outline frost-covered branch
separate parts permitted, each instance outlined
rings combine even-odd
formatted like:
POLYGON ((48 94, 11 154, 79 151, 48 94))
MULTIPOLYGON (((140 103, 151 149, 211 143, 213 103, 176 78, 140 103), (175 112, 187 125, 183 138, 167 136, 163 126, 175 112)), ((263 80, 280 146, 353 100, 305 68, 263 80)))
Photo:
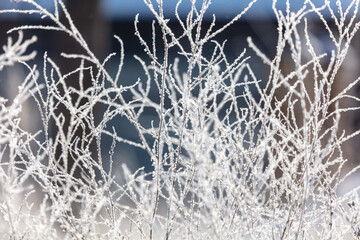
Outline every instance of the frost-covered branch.
POLYGON ((352 92, 360 80, 358 76, 346 80, 348 84, 340 89, 335 89, 343 79, 341 75, 360 24, 358 14, 359 0, 353 0, 346 6, 338 0, 334 9, 328 0, 319 5, 309 0, 294 12, 291 1, 286 1, 286 9, 280 10, 275 0, 272 6, 276 19, 278 32, 274 56, 268 56, 248 37, 248 46, 233 60, 228 59, 226 42, 217 42, 215 38, 236 21, 240 20, 257 1, 253 0, 229 22, 216 28, 216 16, 205 30, 204 17, 211 4, 208 0, 201 1, 192 0, 186 18, 180 17, 179 10, 184 0, 177 3, 173 19, 165 19, 163 0, 143 1, 155 17, 150 41, 143 37, 138 25, 139 17, 135 17, 135 33, 150 61, 134 56, 145 77, 134 80, 129 86, 123 86, 121 72, 125 59, 124 54, 126 47, 119 36, 115 36, 121 50, 102 59, 96 57, 75 25, 62 0, 54 0, 55 10, 50 12, 34 0, 18 0, 29 5, 31 10, 1 10, 0 13, 15 13, 30 14, 51 20, 53 25, 19 26, 10 31, 20 30, 18 41, 14 43, 10 38, 0 58, 0 66, 8 67, 17 62, 23 63, 29 73, 14 100, 0 99, 0 238, 23 239, 264 239, 332 239, 359 238, 360 220, 359 185, 340 195, 341 184, 357 174, 359 167, 347 163, 345 144, 360 134, 359 129, 349 132, 341 123, 346 113, 358 113, 358 107, 346 104, 350 99, 357 105, 360 99, 352 92), (44 52, 41 74, 36 66, 29 67, 35 53, 27 53, 28 46, 36 41, 36 37, 24 41, 22 31, 37 29, 64 32, 82 48, 83 52, 61 53, 62 57, 79 62, 73 71, 65 73, 54 59, 44 52), (123 157, 116 153, 120 144, 126 144, 144 153, 153 166, 147 173, 142 167, 132 173, 125 163, 120 170, 117 163, 123 157), (19 114, 30 97, 35 101, 41 125, 34 133, 22 128, 21 123, 27 120, 19 114), (320 41, 312 31, 311 22, 315 19, 321 23, 329 39, 331 51, 325 53, 319 46, 320 41), (119 119, 126 121, 133 126, 137 135, 131 139, 120 130, 119 119), (251 61, 250 56, 264 66, 268 71, 265 79, 260 80, 260 74, 251 61), (109 61, 118 53, 119 61, 116 71, 111 71, 109 61), (102 119, 95 120, 98 105, 103 107, 102 119), (330 25, 325 13, 329 13, 335 27, 330 25), (173 28, 173 20, 180 26, 181 32, 173 28), (74 85, 68 84, 69 79, 79 81, 74 85), (111 138, 111 147, 104 143, 111 138))

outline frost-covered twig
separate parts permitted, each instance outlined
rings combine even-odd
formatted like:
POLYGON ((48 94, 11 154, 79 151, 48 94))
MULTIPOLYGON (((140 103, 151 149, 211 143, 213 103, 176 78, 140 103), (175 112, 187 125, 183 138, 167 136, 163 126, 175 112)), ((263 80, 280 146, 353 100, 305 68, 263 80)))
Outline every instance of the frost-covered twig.
POLYGON ((344 131, 340 123, 344 114, 358 111, 357 107, 342 104, 346 100, 360 101, 351 91, 359 82, 360 78, 349 79, 349 84, 338 91, 334 91, 342 68, 359 26, 358 13, 359 0, 353 0, 345 8, 339 0, 334 10, 327 0, 322 5, 308 0, 297 11, 293 11, 292 1, 286 0, 286 10, 279 10, 277 0, 273 1, 273 8, 278 25, 278 35, 275 56, 268 56, 248 37, 248 45, 255 53, 254 58, 269 69, 267 78, 262 80, 250 61, 250 51, 245 49, 232 62, 226 55, 226 42, 216 42, 214 38, 243 16, 257 1, 253 0, 225 25, 215 28, 215 15, 208 29, 204 29, 204 17, 212 2, 191 0, 191 6, 185 19, 180 18, 179 9, 185 0, 177 1, 174 19, 166 19, 164 13, 164 0, 143 1, 155 17, 152 27, 152 40, 148 43, 138 27, 139 17, 135 16, 135 33, 149 58, 150 62, 135 56, 145 74, 145 79, 138 79, 128 86, 122 86, 121 72, 124 61, 124 45, 121 39, 115 36, 120 46, 120 59, 115 76, 111 76, 108 61, 117 54, 113 52, 103 60, 96 57, 73 22, 62 0, 54 0, 55 10, 51 13, 34 0, 18 0, 29 5, 31 10, 5 10, 0 12, 31 14, 51 20, 54 25, 24 26, 15 27, 12 31, 37 29, 61 31, 68 34, 83 49, 83 53, 62 53, 63 58, 79 61, 72 72, 64 73, 59 65, 45 52, 42 73, 44 84, 40 81, 38 69, 23 62, 32 59, 34 55, 25 53, 28 45, 34 43, 34 38, 23 42, 22 31, 16 44, 9 43, 0 59, 4 67, 20 61, 27 67, 29 73, 13 102, 0 98, 0 238, 25 239, 188 239, 343 239, 347 237, 359 237, 360 222, 358 186, 341 196, 338 191, 344 181, 357 173, 359 167, 355 166, 346 173, 345 143, 360 134, 358 129, 352 132, 344 131), (153 169, 146 173, 142 167, 132 173, 124 163, 121 169, 114 169, 122 156, 116 153, 119 144, 127 144, 145 153, 152 164, 153 169), (27 121, 20 116, 23 104, 30 96, 35 100, 42 123, 41 129, 34 133, 21 128, 21 121, 27 121), (310 16, 322 23, 332 48, 329 56, 318 48, 319 42, 311 31, 310 16), (119 129, 118 119, 125 120, 135 127, 137 138, 128 139, 119 129), (102 106, 104 111, 101 120, 95 120, 96 106, 102 106), (324 15, 325 10, 329 12, 336 28, 331 27, 324 15), (78 88, 68 84, 70 78, 78 80, 78 88), (178 23, 183 32, 173 29, 172 20, 178 23), (30 198, 36 195, 40 200, 32 206, 30 198), (108 137, 112 139, 110 147, 103 144, 108 137), (36 186, 26 186, 30 178, 36 186), (66 17, 61 21, 60 8, 66 17), (180 62, 186 67, 183 72, 179 66, 180 62), (150 121, 146 111, 153 112, 150 121), (91 86, 84 88, 86 81, 91 82, 91 86), (156 37, 158 27, 162 38, 156 37))

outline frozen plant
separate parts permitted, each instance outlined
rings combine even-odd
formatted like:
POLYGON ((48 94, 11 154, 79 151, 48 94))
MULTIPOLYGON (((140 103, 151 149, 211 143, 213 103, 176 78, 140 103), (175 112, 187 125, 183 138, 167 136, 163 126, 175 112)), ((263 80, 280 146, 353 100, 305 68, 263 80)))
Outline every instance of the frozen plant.
POLYGON ((11 40, 0 57, 0 65, 8 67, 15 62, 25 65, 29 72, 13 102, 0 99, 0 213, 0 239, 157 239, 360 239, 360 211, 359 186, 342 195, 337 192, 339 185, 360 168, 356 165, 344 172, 346 161, 342 145, 359 134, 360 130, 345 133, 339 124, 343 113, 357 111, 357 107, 342 106, 342 100, 349 99, 360 102, 350 91, 359 83, 360 78, 352 79, 350 84, 334 94, 332 89, 338 80, 337 76, 360 25, 358 17, 359 0, 353 0, 346 5, 336 0, 336 9, 326 0, 321 4, 311 0, 304 1, 302 7, 294 11, 289 0, 284 11, 278 9, 278 2, 274 0, 272 6, 278 25, 278 33, 275 57, 271 58, 262 53, 249 36, 248 47, 231 63, 225 53, 226 44, 214 41, 215 37, 241 18, 257 1, 253 0, 224 26, 215 26, 216 17, 206 29, 202 21, 212 1, 191 1, 191 7, 185 19, 180 18, 178 10, 185 0, 177 2, 174 20, 164 18, 163 0, 143 0, 154 16, 152 43, 146 41, 138 28, 138 16, 135 20, 135 33, 151 61, 136 57, 146 76, 129 86, 122 86, 121 72, 124 59, 124 45, 120 37, 116 36, 121 51, 109 55, 106 59, 98 59, 90 48, 73 22, 62 0, 54 0, 54 11, 50 12, 34 0, 17 0, 29 4, 30 10, 1 10, 0 13, 18 13, 35 15, 52 21, 52 25, 25 25, 14 28, 8 32, 19 31, 19 41, 13 45, 11 40), (35 29, 64 32, 81 46, 85 53, 62 53, 63 58, 78 60, 78 66, 71 72, 63 73, 57 63, 44 52, 42 71, 28 62, 35 55, 26 53, 27 46, 34 43, 35 39, 23 41, 21 32, 35 29), (146 152, 154 170, 146 172, 141 168, 132 173, 124 164, 122 171, 123 181, 116 180, 113 163, 119 160, 114 153, 120 141, 146 152), (21 106, 30 96, 36 101, 42 127, 35 134, 22 128, 21 106), (309 16, 321 22, 333 46, 330 56, 318 49, 308 23, 309 16), (126 139, 117 129, 116 117, 126 118, 136 129, 137 140, 126 139), (266 79, 261 81, 249 61, 251 50, 269 71, 266 79), (120 60, 116 74, 112 75, 107 62, 118 53, 120 60), (95 121, 95 105, 103 105, 105 110, 100 121, 95 121), (111 137, 113 142, 109 152, 105 152, 103 138, 111 137), (142 121, 144 112, 149 110, 155 113, 150 122, 142 121), (183 30, 179 35, 170 25, 175 20, 183 30), (66 80, 71 77, 77 79, 79 87, 70 86, 66 80), (282 71, 285 55, 290 56, 286 61, 291 71, 282 71), (151 88, 156 88, 159 98, 153 99, 150 95, 151 88), (211 56, 207 58, 203 48, 212 46, 211 56), (323 14, 329 14, 335 27, 330 26, 323 14), (187 67, 184 72, 179 69, 180 62, 187 67), (160 30, 161 38, 156 37, 156 29, 160 30), (279 95, 280 89, 286 89, 285 94, 279 95), (92 143, 96 145, 95 154, 91 147, 92 143), (175 60, 171 62, 172 54, 177 54, 175 60), (85 81, 93 84, 85 88, 85 81), (26 184, 30 179, 37 184, 26 184), (162 39, 161 45, 156 39, 162 39), (32 200, 36 196, 40 201, 32 200))

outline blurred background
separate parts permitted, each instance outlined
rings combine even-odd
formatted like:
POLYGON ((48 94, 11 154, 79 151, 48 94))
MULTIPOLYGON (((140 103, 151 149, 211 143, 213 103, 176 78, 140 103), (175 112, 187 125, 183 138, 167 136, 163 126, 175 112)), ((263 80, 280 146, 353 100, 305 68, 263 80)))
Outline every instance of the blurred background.
MULTIPOLYGON (((144 77, 139 62, 134 59, 134 54, 148 62, 148 58, 134 33, 134 21, 136 14, 139 14, 139 28, 144 40, 151 42, 151 23, 154 19, 150 11, 142 0, 68 0, 66 4, 74 22, 97 57, 102 61, 110 52, 119 52, 119 45, 112 36, 116 34, 124 41, 125 51, 125 61, 120 80, 123 86, 132 84, 140 77, 144 77)), ((247 46, 246 37, 251 36, 254 42, 270 59, 275 55, 277 38, 277 27, 270 0, 258 0, 243 18, 231 26, 216 38, 220 43, 227 39, 226 52, 229 61, 234 60, 247 46)), ((81 53, 77 44, 65 34, 51 31, 33 31, 25 33, 27 37, 34 35, 38 35, 38 42, 32 46, 38 53, 34 62, 41 70, 44 52, 61 66, 63 74, 69 72, 76 68, 72 62, 59 56, 61 52, 70 53, 76 52, 81 53)), ((216 28, 222 26, 248 5, 249 0, 214 0, 206 16, 204 25, 209 25, 213 14, 216 15, 216 28)), ((20 65, 13 68, 7 68, 0 73, 0 95, 10 99, 17 92, 17 88, 27 74, 20 65)), ((0 45, 6 44, 7 38, 6 32, 13 27, 21 25, 31 25, 44 24, 47 20, 39 20, 39 16, 35 15, 31 16, 18 14, 0 14, 0 45)), ((144 166, 148 171, 152 167, 146 153, 123 144, 117 144, 117 156, 119 160, 116 165, 126 162, 132 171, 140 166, 144 166)), ((357 36, 349 55, 349 59, 341 73, 340 90, 359 75, 359 37, 357 36)), ((320 51, 329 53, 333 47, 327 38, 321 22, 314 20, 309 25, 319 41, 320 51)), ((30 109, 37 108, 34 102, 29 102, 27 107, 23 109, 23 113, 29 121, 23 121, 24 129, 38 129, 40 121, 37 113, 30 109)), ((137 141, 133 130, 126 120, 120 118, 113 120, 120 136, 137 141)), ((174 16, 176 0, 164 0, 165 15, 170 19, 170 24, 177 33, 182 31, 174 16)), ((259 79, 266 79, 269 70, 249 49, 248 54, 252 56, 250 61, 259 79)), ((355 150, 360 146, 358 138, 346 146, 346 153, 352 165, 358 165, 360 162, 355 150)), ((360 128, 358 115, 353 114, 347 118, 343 125, 347 132, 360 128)), ((27 4, 11 2, 7 0, 0 0, 0 10, 16 8, 27 9, 27 4)), ((181 18, 185 18, 190 6, 190 0, 183 0, 180 9, 181 18)), ((37 2, 46 7, 49 11, 53 11, 53 1, 42 0, 37 2)), ((290 1, 293 12, 303 5, 303 1, 290 1)), ((285 11, 286 5, 286 0, 279 0, 277 6, 285 11)), ((115 73, 118 62, 114 61, 109 63, 115 73)), ((292 70, 287 65, 282 66, 284 73, 292 70)), ((346 6, 351 0, 342 0, 342 4, 346 6)), ((330 14, 325 12, 325 17, 330 21, 330 14)), ((108 140, 107 148, 111 146, 111 139, 108 140)), ((354 94, 359 95, 358 89, 354 89, 354 94)), ((98 109, 98 114, 101 118, 102 110, 98 109)), ((323 0, 313 1, 320 5, 323 0)), ((155 88, 152 94, 156 97, 157 93, 155 88)), ((330 1, 334 7, 336 1, 330 1)), ((151 119, 152 113, 148 113, 151 119)), ((17 35, 13 34, 15 40, 17 35)), ((202 1, 198 1, 200 6, 202 1)))

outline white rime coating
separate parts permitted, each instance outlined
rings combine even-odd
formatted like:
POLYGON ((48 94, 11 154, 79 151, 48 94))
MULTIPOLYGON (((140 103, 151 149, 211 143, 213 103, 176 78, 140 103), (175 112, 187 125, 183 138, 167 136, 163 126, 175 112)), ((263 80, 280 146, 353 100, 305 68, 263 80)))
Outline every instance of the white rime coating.
POLYGON ((359 128, 348 132, 341 123, 343 115, 354 112, 358 114, 359 99, 353 92, 360 78, 344 79, 340 72, 347 65, 360 24, 358 13, 359 0, 343 2, 304 0, 303 6, 294 10, 290 0, 286 0, 286 8, 281 10, 275 0, 272 7, 277 24, 275 55, 270 57, 263 53, 249 35, 246 48, 232 61, 226 55, 226 43, 215 41, 216 37, 243 17, 258 1, 247 0, 248 5, 226 24, 217 24, 215 14, 210 24, 204 24, 204 19, 211 5, 211 0, 192 0, 186 18, 180 16, 178 10, 187 0, 178 0, 173 18, 164 18, 164 0, 143 0, 154 18, 151 40, 144 38, 138 26, 139 16, 135 16, 135 34, 146 54, 146 60, 135 56, 143 77, 123 86, 122 71, 126 46, 119 36, 114 36, 119 45, 119 51, 111 54, 104 59, 98 59, 74 23, 62 0, 53 0, 55 8, 51 12, 35 0, 16 0, 31 6, 27 9, 0 9, 0 14, 30 14, 49 21, 39 21, 40 25, 20 25, 7 32, 18 32, 18 40, 14 42, 10 36, 0 55, 0 71, 23 65, 28 73, 13 100, 0 97, 0 239, 87 239, 360 239, 360 180, 346 193, 340 189, 347 179, 358 175, 359 164, 348 163, 344 146, 360 134, 359 128), (72 72, 64 73, 57 62, 44 53, 42 67, 31 64, 37 52, 28 53, 28 46, 36 47, 36 36, 26 40, 22 33, 35 30, 63 32, 81 47, 82 53, 61 53, 65 59, 79 62, 72 72), (120 144, 127 144, 141 152, 153 166, 150 172, 140 168, 134 172, 125 164, 116 164, 124 157, 117 154, 120 144), (41 126, 35 131, 30 131, 21 126, 24 121, 30 121, 23 113, 29 100, 37 103, 31 111, 41 119, 41 126), (332 48, 325 53, 322 42, 311 29, 310 21, 317 21, 332 48), (118 118, 126 119, 133 127, 138 137, 130 138, 119 130, 118 118), (99 121, 95 119, 97 105, 103 106, 103 113, 99 121), (117 58, 117 71, 111 71, 109 61, 117 58), (266 74, 266 79, 259 79, 259 65, 266 74), (69 78, 77 79, 79 88, 69 84, 69 78), (110 149, 104 147, 104 139, 112 139, 110 149), (143 121, 147 111, 153 112, 152 118, 143 121), (173 22, 179 25, 182 32, 173 30, 173 22), (344 82, 340 90, 334 90, 340 81, 344 82), (68 116, 59 111, 60 105, 64 108, 68 116), (84 82, 91 82, 91 86, 86 88, 84 82), (342 103, 352 101, 352 105, 342 103))

